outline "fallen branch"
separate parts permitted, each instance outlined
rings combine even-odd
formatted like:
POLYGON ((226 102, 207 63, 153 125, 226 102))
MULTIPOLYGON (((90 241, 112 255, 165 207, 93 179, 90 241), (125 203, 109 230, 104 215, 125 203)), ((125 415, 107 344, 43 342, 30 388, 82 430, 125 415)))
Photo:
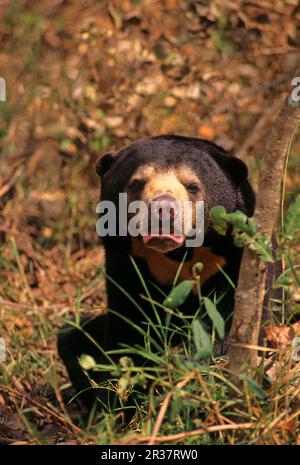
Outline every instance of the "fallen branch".
MULTIPOLYGON (((257 427, 257 425, 249 422, 247 423, 221 425, 217 425, 204 428, 197 429, 192 431, 179 433, 175 434, 156 437, 153 444, 164 443, 168 443, 182 440, 187 438, 205 434, 226 431, 242 430, 249 429, 257 427)), ((121 445, 130 444, 147 443, 152 437, 146 436, 139 435, 141 436, 132 436, 118 443, 121 445)))

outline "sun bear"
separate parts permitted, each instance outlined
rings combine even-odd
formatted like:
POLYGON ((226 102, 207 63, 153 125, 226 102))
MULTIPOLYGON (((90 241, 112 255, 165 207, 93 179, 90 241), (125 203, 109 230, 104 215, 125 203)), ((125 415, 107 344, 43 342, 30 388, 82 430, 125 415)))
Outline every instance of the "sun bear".
MULTIPOLYGON (((204 265, 200 275, 202 296, 213 295, 222 296, 219 311, 227 322, 227 332, 230 326, 229 317, 233 309, 234 289, 229 280, 236 286, 243 249, 235 247, 230 229, 225 236, 218 234, 211 224, 209 212, 212 207, 222 205, 229 212, 240 210, 248 216, 254 215, 255 196, 248 179, 248 171, 244 162, 226 152, 214 143, 205 140, 172 135, 142 138, 114 153, 107 153, 100 157, 96 165, 96 170, 101 180, 101 202, 108 202, 115 206, 112 228, 113 234, 103 237, 105 252, 105 266, 108 312, 83 322, 83 331, 72 329, 62 331, 58 339, 58 349, 76 391, 82 391, 83 400, 88 404, 92 404, 96 394, 105 399, 105 389, 90 390, 90 382, 79 365, 78 358, 83 354, 89 354, 99 362, 107 364, 106 353, 126 345, 135 346, 143 343, 143 336, 137 329, 145 326, 145 312, 152 315, 151 305, 145 297, 145 283, 153 301, 161 303, 171 290, 176 275, 178 282, 191 278, 194 264, 200 262, 204 265), (127 229, 128 224, 119 225, 121 215, 129 204, 140 200, 146 207, 146 219, 150 220, 155 217, 158 228, 153 232, 146 228, 139 234, 130 234, 127 229), (188 230, 177 231, 174 226, 176 218, 181 218, 178 224, 182 222, 182 205, 185 201, 191 208, 191 227, 195 226, 195 204, 203 201, 202 245, 188 247, 188 230), (162 229, 162 212, 172 228, 166 234, 162 229), (126 194, 126 204, 119 205, 120 194, 126 194), (134 325, 128 324, 129 319, 134 325)), ((199 308, 199 299, 193 291, 181 307, 182 312, 191 315, 199 308)), ((106 381, 112 375, 108 372, 97 372, 97 384, 106 381)), ((157 306, 161 319, 165 317, 163 306, 157 306)), ((179 338, 172 340, 173 345, 181 342, 179 338)), ((132 220, 133 214, 128 213, 128 223, 132 220)), ((141 226, 138 220, 135 226, 141 226)))

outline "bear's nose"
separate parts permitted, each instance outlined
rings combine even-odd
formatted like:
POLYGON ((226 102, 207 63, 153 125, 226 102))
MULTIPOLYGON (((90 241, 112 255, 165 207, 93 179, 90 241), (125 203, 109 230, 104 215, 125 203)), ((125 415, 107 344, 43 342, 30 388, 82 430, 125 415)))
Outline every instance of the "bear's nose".
POLYGON ((177 216, 179 212, 179 204, 177 200, 172 195, 168 194, 164 194, 156 197, 151 200, 150 204, 150 208, 151 214, 160 220, 169 220, 173 221, 177 216))

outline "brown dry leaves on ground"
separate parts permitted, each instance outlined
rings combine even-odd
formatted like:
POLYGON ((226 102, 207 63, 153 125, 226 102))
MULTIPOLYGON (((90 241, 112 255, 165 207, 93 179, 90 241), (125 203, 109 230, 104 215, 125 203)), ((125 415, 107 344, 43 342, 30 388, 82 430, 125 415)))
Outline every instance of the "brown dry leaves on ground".
MULTIPOLYGON (((59 389, 64 377, 56 356, 55 333, 62 320, 78 310, 98 311, 105 307, 103 282, 99 271, 103 262, 103 252, 95 231, 95 208, 98 196, 98 185, 93 166, 98 155, 109 148, 114 149, 145 135, 172 133, 208 138, 246 157, 255 180, 257 161, 263 154, 264 140, 270 119, 299 62, 300 28, 300 11, 296 1, 257 2, 150 0, 99 1, 29 0, 16 1, 2 0, 0 7, 0 73, 7 81, 7 103, 0 103, 0 229, 1 251, 0 309, 3 333, 7 342, 9 359, 4 378, 9 381, 0 397, 0 442, 36 442, 40 434, 51 443, 74 441, 74 427, 65 414, 60 414, 47 404, 47 384, 51 378, 57 401, 61 402, 59 389), (30 409, 38 435, 34 433, 21 412, 30 409), (32 358, 32 370, 29 374, 23 367, 26 357, 32 358)), ((290 191, 300 181, 300 169, 298 164, 287 178, 287 187, 290 191)))

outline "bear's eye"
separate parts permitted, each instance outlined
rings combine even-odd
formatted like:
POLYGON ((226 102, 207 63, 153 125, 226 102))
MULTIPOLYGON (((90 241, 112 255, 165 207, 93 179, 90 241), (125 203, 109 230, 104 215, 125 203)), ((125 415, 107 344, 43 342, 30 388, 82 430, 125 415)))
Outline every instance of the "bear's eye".
POLYGON ((195 183, 191 183, 186 186, 186 190, 187 189, 189 193, 195 194, 200 190, 198 185, 195 183))
POLYGON ((142 191, 145 186, 145 181, 137 179, 134 179, 129 185, 128 187, 130 191, 134 193, 138 193, 138 192, 142 191))

